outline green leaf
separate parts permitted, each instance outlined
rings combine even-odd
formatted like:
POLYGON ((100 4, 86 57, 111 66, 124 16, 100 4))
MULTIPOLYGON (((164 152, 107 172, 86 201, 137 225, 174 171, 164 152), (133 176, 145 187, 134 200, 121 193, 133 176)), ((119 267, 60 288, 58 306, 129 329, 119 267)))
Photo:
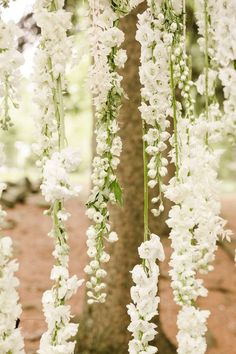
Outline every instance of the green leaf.
POLYGON ((122 206, 123 206, 123 201, 122 190, 118 182, 116 181, 118 180, 116 180, 111 183, 110 187, 115 196, 117 202, 122 206))

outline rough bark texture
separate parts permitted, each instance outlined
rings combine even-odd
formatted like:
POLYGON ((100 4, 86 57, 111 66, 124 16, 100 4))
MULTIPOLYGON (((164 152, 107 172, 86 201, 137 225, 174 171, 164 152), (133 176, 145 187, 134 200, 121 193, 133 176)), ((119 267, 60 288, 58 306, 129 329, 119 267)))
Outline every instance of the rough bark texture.
MULTIPOLYGON (((90 307, 85 305, 84 313, 80 321, 79 335, 76 353, 85 354, 126 354, 130 337, 127 328, 129 320, 125 306, 130 302, 129 290, 132 283, 129 271, 139 262, 137 251, 143 237, 143 174, 142 151, 142 133, 141 120, 138 108, 140 104, 140 87, 138 71, 140 52, 140 48, 135 39, 137 13, 146 9, 143 3, 137 10, 122 20, 121 27, 127 35, 124 46, 128 53, 128 60, 124 73, 123 86, 130 99, 124 102, 120 117, 121 130, 120 134, 123 141, 123 150, 119 172, 119 178, 124 194, 124 208, 115 207, 111 211, 111 218, 114 230, 119 234, 119 241, 110 249, 112 256, 108 266, 108 296, 107 303, 90 307)), ((175 349, 162 332, 160 327, 157 341, 160 353, 167 354, 175 353, 175 349)), ((155 220, 151 228, 157 232, 163 232, 163 224, 155 220)))

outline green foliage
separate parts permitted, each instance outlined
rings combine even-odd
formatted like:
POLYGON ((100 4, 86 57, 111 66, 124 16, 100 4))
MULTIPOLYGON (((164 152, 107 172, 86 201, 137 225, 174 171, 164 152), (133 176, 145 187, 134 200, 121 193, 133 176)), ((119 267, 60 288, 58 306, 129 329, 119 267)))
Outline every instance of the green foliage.
POLYGON ((112 192, 114 193, 116 201, 122 206, 123 206, 123 201, 122 190, 117 180, 115 180, 111 183, 110 187, 112 192))

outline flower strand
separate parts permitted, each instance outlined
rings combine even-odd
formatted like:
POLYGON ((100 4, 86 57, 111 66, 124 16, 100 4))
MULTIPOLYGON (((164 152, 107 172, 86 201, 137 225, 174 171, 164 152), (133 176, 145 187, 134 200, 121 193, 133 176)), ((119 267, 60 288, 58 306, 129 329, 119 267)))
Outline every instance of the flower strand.
POLYGON ((13 107, 18 108, 17 97, 17 84, 20 80, 20 67, 23 63, 23 56, 18 50, 18 40, 21 35, 21 32, 17 25, 12 21, 6 23, 0 18, 0 29, 1 33, 0 46, 0 90, 1 94, 0 101, 0 126, 2 130, 6 131, 13 125, 11 120, 10 113, 10 108, 13 107))
POLYGON ((170 136, 167 130, 170 124, 167 118, 170 112, 169 106, 170 92, 169 83, 170 79, 168 67, 168 52, 166 46, 166 42, 168 39, 162 36, 163 22, 162 14, 156 14, 155 10, 151 4, 149 9, 139 16, 139 20, 136 38, 141 43, 141 55, 140 78, 142 86, 141 92, 142 100, 140 110, 143 123, 147 128, 143 138, 146 144, 146 151, 150 159, 148 166, 148 174, 149 180, 148 185, 151 189, 158 187, 158 195, 153 198, 152 203, 156 206, 152 208, 152 212, 156 217, 164 210, 163 199, 162 195, 164 190, 163 179, 166 175, 168 162, 164 155, 167 148, 166 142, 170 136))
MULTIPOLYGON (((19 281, 15 274, 18 271, 19 265, 15 259, 13 259, 13 244, 12 239, 8 236, 1 236, 0 239, 0 349, 1 353, 6 354, 10 353, 15 354, 24 354, 24 344, 20 329, 16 325, 21 315, 22 311, 21 305, 19 303, 19 296, 16 289, 19 285, 19 281)), ((2 229, 6 218, 6 213, 0 205, 0 229, 2 229)), ((3 146, 1 143, 0 148, 0 165, 3 166, 5 158, 3 150, 3 146)), ((6 186, 4 183, 0 183, 0 198, 2 193, 6 186)))
POLYGON ((132 8, 142 1, 136 0, 132 2, 124 1, 108 1, 98 2, 94 0, 90 0, 90 11, 93 23, 90 36, 91 40, 91 52, 94 63, 90 70, 91 84, 91 89, 94 97, 94 101, 96 121, 96 155, 93 161, 92 183, 93 187, 87 205, 87 215, 94 223, 87 231, 87 237, 88 255, 91 260, 89 264, 85 267, 85 272, 91 277, 87 283, 88 293, 87 291, 89 305, 95 302, 105 302, 106 296, 104 279, 107 273, 103 268, 103 264, 109 261, 110 257, 106 250, 106 242, 112 243, 118 240, 118 234, 110 229, 108 203, 116 204, 114 203, 122 204, 122 190, 120 186, 116 175, 116 171, 119 164, 122 147, 121 139, 118 134, 119 128, 117 120, 124 92, 121 86, 122 77, 118 74, 117 69, 123 68, 127 58, 125 50, 119 48, 124 40, 124 33, 118 28, 119 22, 119 18, 127 14, 132 8))
MULTIPOLYGON (((197 278, 198 273, 207 273, 213 269, 212 263, 215 258, 215 252, 217 248, 217 240, 221 237, 229 238, 229 232, 224 230, 226 222, 220 216, 220 205, 218 192, 219 188, 219 183, 217 179, 220 151, 212 149, 212 143, 218 141, 221 125, 218 120, 218 111, 213 104, 209 105, 207 100, 205 112, 193 120, 188 119, 188 114, 178 118, 179 167, 178 175, 172 178, 164 196, 176 204, 171 208, 167 222, 171 230, 170 237, 173 249, 170 263, 171 269, 170 273, 175 302, 181 306, 177 322, 179 331, 177 336, 178 344, 178 354, 193 354, 197 352, 201 354, 206 353, 206 321, 209 315, 209 311, 202 311, 196 306, 196 301, 199 296, 207 296, 207 290, 204 286, 202 279, 197 278)), ((203 27, 200 31, 204 33, 205 23, 202 19, 203 27)), ((203 88, 209 87, 203 79, 203 88)), ((205 7, 202 13, 205 20, 205 7)), ((209 89, 206 94, 209 95, 209 89)))
MULTIPOLYGON (((19 286, 19 281, 15 274, 18 271, 19 265, 13 257, 13 240, 8 236, 1 236, 0 239, 0 352, 4 354, 24 354, 24 344, 20 329, 18 328, 17 323, 22 313, 22 309, 19 303, 19 296, 16 288, 19 286)), ((0 127, 4 132, 12 126, 12 122, 9 111, 12 106, 17 106, 17 91, 20 80, 20 67, 23 62, 23 56, 18 50, 18 39, 20 35, 20 30, 14 22, 10 21, 5 23, 0 16, 0 29, 1 33, 0 44, 0 90, 1 94, 0 113, 0 127)), ((0 229, 3 229, 6 217, 6 213, 0 205, 0 229)), ((4 165, 5 161, 4 146, 0 143, 0 167, 4 165)), ((0 183, 0 198, 3 191, 6 187, 5 183, 0 183)), ((7 1, 0 6, 8 6, 7 1)), ((1 8, 0 15, 1 17, 1 8)))
POLYGON ((154 339, 157 333, 155 324, 150 322, 154 316, 158 315, 158 307, 159 303, 158 288, 159 267, 155 262, 164 260, 164 251, 158 235, 150 234, 149 227, 149 191, 148 187, 153 188, 158 184, 159 192, 159 196, 152 199, 152 203, 158 203, 158 209, 152 209, 152 213, 156 216, 160 214, 164 208, 162 198, 163 189, 162 178, 166 175, 167 171, 166 166, 168 162, 162 154, 167 147, 166 140, 170 137, 166 130, 170 123, 166 119, 168 114, 170 89, 168 85, 169 81, 168 72, 168 53, 165 46, 161 31, 163 23, 163 18, 157 16, 156 7, 152 1, 148 1, 148 8, 139 18, 138 29, 136 37, 141 45, 141 61, 140 72, 142 104, 140 108, 143 128, 143 154, 144 176, 144 241, 138 249, 142 264, 136 265, 131 272, 133 281, 135 285, 131 287, 131 295, 132 303, 127 306, 131 322, 128 328, 132 335, 132 338, 129 343, 129 353, 133 354, 142 353, 157 353, 157 348, 148 343, 154 339), (148 161, 149 155, 152 158, 148 161))
POLYGON ((70 306, 66 303, 82 284, 84 280, 78 280, 76 275, 70 277, 68 270, 69 253, 68 238, 64 223, 70 215, 63 206, 65 201, 77 195, 80 187, 74 187, 70 180, 70 173, 78 168, 79 161, 78 152, 66 146, 64 118, 63 94, 65 87, 65 64, 71 52, 71 38, 67 36, 67 32, 71 27, 71 14, 63 10, 64 0, 36 0, 34 14, 37 24, 41 29, 41 36, 35 57, 35 100, 37 107, 36 125, 38 134, 37 144, 35 144, 35 150, 39 156, 39 164, 42 168, 42 180, 41 189, 46 201, 50 203, 50 209, 46 212, 52 217, 53 227, 49 235, 55 242, 55 248, 53 252, 56 262, 51 272, 51 278, 54 282, 52 289, 45 292, 42 299, 44 312, 48 327, 47 331, 43 335, 40 342, 39 354, 53 353, 74 354, 75 342, 70 340, 77 333, 78 325, 71 322, 70 306))
POLYGON ((143 242, 138 249, 139 255, 143 262, 143 263, 135 266, 131 272, 133 281, 135 285, 131 287, 131 296, 133 303, 127 305, 129 317, 132 319, 128 329, 132 334, 132 340, 130 340, 128 350, 130 354, 147 353, 153 354, 157 352, 157 348, 149 344, 155 337, 157 333, 155 324, 150 322, 152 318, 158 314, 158 307, 160 300, 159 296, 157 296, 158 288, 159 267, 156 263, 156 261, 163 261, 165 257, 163 247, 158 236, 154 234, 150 234, 149 240, 143 242))

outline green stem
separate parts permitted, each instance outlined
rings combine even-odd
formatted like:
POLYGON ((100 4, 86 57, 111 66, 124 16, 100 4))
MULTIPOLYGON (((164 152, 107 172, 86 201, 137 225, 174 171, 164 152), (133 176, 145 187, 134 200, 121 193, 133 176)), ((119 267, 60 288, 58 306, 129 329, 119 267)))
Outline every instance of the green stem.
POLYGON ((65 145, 65 130, 64 111, 63 96, 62 89, 61 76, 59 76, 59 77, 57 80, 57 88, 58 106, 58 130, 59 137, 58 135, 59 150, 63 149, 65 145))
MULTIPOLYGON (((205 35, 204 33, 205 39, 205 111, 206 119, 208 122, 209 116, 209 96, 208 98, 209 90, 209 64, 208 45, 209 40, 208 37, 208 32, 209 28, 208 17, 209 16, 208 11, 208 0, 204 0, 204 11, 205 35)), ((206 135, 205 140, 207 146, 208 144, 208 133, 206 133, 206 135)))
POLYGON ((209 107, 209 101, 208 97, 209 85, 209 68, 208 49, 208 41, 209 43, 208 36, 208 32, 209 28, 208 23, 208 0, 204 0, 204 10, 205 28, 205 102, 206 114, 206 118, 208 121, 209 107))
POLYGON ((184 52, 186 55, 186 0, 182 0, 183 14, 183 29, 184 45, 184 52))
POLYGON ((9 95, 9 86, 8 75, 6 75, 5 80, 5 88, 4 105, 4 110, 5 124, 7 128, 7 121, 9 117, 9 105, 8 101, 9 95))
MULTIPOLYGON (((179 159, 178 140, 178 131, 177 112, 177 108, 176 97, 175 86, 174 73, 173 62, 171 58, 170 59, 170 79, 172 95, 173 113, 174 132, 174 143, 176 159, 176 175, 178 180, 179 172, 179 159)), ((171 54, 173 51, 172 49, 171 54)))
POLYGON ((58 8, 57 1, 56 0, 52 0, 51 5, 51 9, 49 10, 53 11, 56 11, 58 8))
MULTIPOLYGON (((148 161, 146 149, 147 148, 147 144, 146 141, 143 140, 143 161, 144 181, 144 241, 147 241, 149 238, 149 229, 148 225, 149 221, 149 214, 148 216, 149 208, 149 202, 148 183, 148 172, 147 161, 148 161)), ((142 125, 143 129, 143 137, 146 133, 146 125, 144 121, 143 121, 142 125)))
POLYGON ((205 30, 205 102, 206 118, 208 121, 209 109, 209 101, 208 97, 209 87, 209 64, 208 45, 209 45, 208 32, 209 28, 208 23, 208 0, 204 0, 204 12, 205 30))

